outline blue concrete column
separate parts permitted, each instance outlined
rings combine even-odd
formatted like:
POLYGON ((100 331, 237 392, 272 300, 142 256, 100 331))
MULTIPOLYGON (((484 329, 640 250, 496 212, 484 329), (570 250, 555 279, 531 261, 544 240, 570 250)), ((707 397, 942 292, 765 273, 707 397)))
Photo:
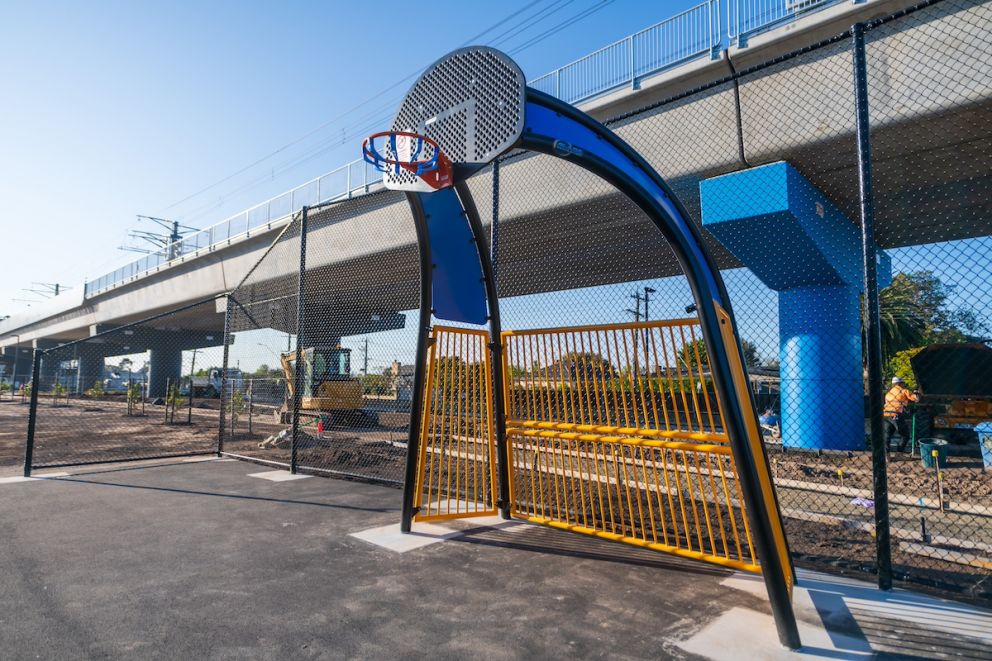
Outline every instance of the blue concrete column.
POLYGON ((849 450, 864 449, 863 398, 859 297, 857 288, 844 286, 812 286, 785 290, 779 293, 779 312, 782 436, 787 446, 815 449, 849 450))
MULTIPOLYGON (((782 436, 785 447, 812 449, 865 450, 862 362, 859 295, 863 288, 859 230, 829 200, 787 163, 779 162, 705 180, 700 185, 703 226, 768 287, 779 293, 779 320, 782 436)), ((880 287, 887 286, 891 279, 889 258, 878 250, 880 287)))
POLYGON ((173 384, 181 377, 182 367, 182 351, 178 349, 151 349, 149 361, 149 398, 165 397, 167 393, 167 385, 170 379, 173 384))

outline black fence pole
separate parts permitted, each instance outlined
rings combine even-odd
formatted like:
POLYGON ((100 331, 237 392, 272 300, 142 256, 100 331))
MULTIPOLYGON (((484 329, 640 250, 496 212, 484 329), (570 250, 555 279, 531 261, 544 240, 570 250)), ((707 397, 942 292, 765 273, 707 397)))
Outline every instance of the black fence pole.
POLYGON ((301 405, 305 371, 303 364, 303 355, 305 300, 304 292, 306 264, 306 248, 308 217, 308 207, 304 206, 301 211, 299 268, 298 281, 297 326, 295 360, 293 374, 294 379, 290 470, 294 475, 297 471, 298 451, 299 417, 301 405))
POLYGON ((230 344, 228 335, 231 315, 231 297, 229 295, 225 297, 225 310, 223 340, 223 354, 219 400, 220 405, 218 439, 217 444, 217 453, 219 457, 222 453, 224 448, 224 439, 226 424, 227 385, 228 381, 227 377, 229 360, 229 348, 230 344))
POLYGON ((859 169, 860 205, 865 294, 864 301, 864 320, 868 381, 869 415, 874 491, 874 509, 879 589, 892 589, 892 576, 885 437, 883 413, 881 337, 876 247, 874 235, 874 219, 867 70, 863 23, 858 23, 852 27, 856 115, 856 127, 859 169))
POLYGON ((33 359, 29 415, 25 450, 24 473, 24 477, 30 477, 33 461, 34 442, 36 425, 38 401, 38 397, 42 351, 36 349, 33 359))
MULTIPOLYGON (((479 247, 478 252, 482 269, 489 314, 490 341, 489 348, 491 359, 492 394, 497 465, 498 507, 501 517, 510 520, 511 498, 509 483, 509 456, 506 434, 506 405, 503 387, 503 359, 501 339, 501 319, 495 272, 492 261, 493 248, 491 242, 489 254, 480 248, 484 238, 477 208, 467 186, 463 183, 456 186, 456 190, 459 196, 475 241, 479 247)), ((498 174, 494 171, 494 192, 493 227, 498 227, 498 174)))
POLYGON ((414 193, 406 193, 413 217, 417 239, 420 275, 420 297, 414 377, 412 390, 411 414, 408 437, 401 519, 401 533, 411 533, 413 519, 415 515, 416 486, 418 474, 419 450, 422 417, 425 397, 427 363, 432 315, 432 295, 433 267, 429 235, 426 225, 426 218, 418 196, 414 193))

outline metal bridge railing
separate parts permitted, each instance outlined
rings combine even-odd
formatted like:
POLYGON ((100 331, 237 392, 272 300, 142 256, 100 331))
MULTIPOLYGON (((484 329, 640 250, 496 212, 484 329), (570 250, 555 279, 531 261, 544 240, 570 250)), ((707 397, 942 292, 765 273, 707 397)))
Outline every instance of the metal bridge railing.
POLYGON ((736 40, 739 47, 745 46, 748 37, 777 25, 791 21, 800 16, 844 1, 851 2, 851 0, 727 0, 727 36, 732 41, 736 40))
POLYGON ((197 232, 144 257, 121 267, 112 272, 85 284, 84 296, 89 297, 167 266, 173 261, 199 253, 212 251, 250 237, 259 231, 267 231, 284 222, 304 206, 353 195, 357 192, 363 192, 379 180, 376 172, 362 160, 358 159, 197 232))
POLYGON ((709 53, 718 53, 722 42, 720 19, 720 0, 709 0, 596 51, 529 82, 530 86, 572 103, 583 101, 609 90, 625 86, 636 88, 641 77, 656 73, 709 53))
MULTIPOLYGON (((643 78, 705 56, 716 56, 733 39, 743 46, 747 37, 793 19, 801 15, 845 0, 706 0, 698 5, 618 41, 531 81, 530 86, 572 103, 579 103, 606 92, 627 86, 636 89, 643 78)), ((89 297, 167 266, 172 261, 207 251, 212 251, 249 237, 254 229, 268 230, 304 206, 352 195, 365 190, 379 179, 360 158, 289 191, 275 197, 85 284, 84 296, 89 297)))

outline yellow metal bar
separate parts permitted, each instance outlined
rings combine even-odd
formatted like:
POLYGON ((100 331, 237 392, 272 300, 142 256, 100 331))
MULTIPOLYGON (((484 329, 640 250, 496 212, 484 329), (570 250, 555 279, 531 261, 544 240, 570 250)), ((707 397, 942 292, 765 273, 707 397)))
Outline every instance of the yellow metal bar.
POLYGON ((645 447, 666 448, 677 450, 725 455, 729 456, 731 452, 730 448, 724 445, 695 443, 603 435, 591 433, 565 432, 517 427, 508 425, 507 432, 529 437, 564 439, 606 444, 615 444, 645 447))
MULTIPOLYGON (((631 322, 615 324, 601 324, 569 326, 568 331, 609 331, 620 328, 664 328, 694 325, 698 325, 698 320, 694 318, 685 319, 657 320, 642 322, 631 322)), ((561 330, 560 328, 546 328, 515 330, 502 330, 502 336, 518 336, 552 334, 561 330)))
POLYGON ((713 416, 709 394, 709 390, 706 386, 698 344, 696 341, 695 327, 690 326, 689 331, 696 356, 696 363, 700 378, 702 397, 708 418, 711 431, 716 428, 713 416))
POLYGON ((696 479, 699 489, 699 499, 702 503, 703 513, 706 525, 707 533, 710 544, 710 553, 716 555, 716 546, 712 528, 712 523, 709 512, 707 499, 705 497, 705 491, 702 473, 700 469, 699 457, 699 453, 694 453, 693 456, 696 472, 696 479))
POLYGON ((416 520, 423 522, 435 521, 452 520, 466 518, 475 518, 495 515, 493 511, 477 510, 478 511, 457 512, 420 517, 416 520))
POLYGON ((688 551, 680 548, 658 543, 654 543, 632 537, 610 533, 556 521, 543 517, 530 516, 525 519, 530 522, 578 533, 625 543, 644 548, 666 552, 679 556, 712 563, 729 568, 757 574, 762 573, 759 565, 711 555, 700 552, 688 551))
MULTIPOLYGON (((710 486, 710 491, 717 517, 718 528, 720 532, 720 538, 723 549, 723 555, 729 558, 729 550, 726 537, 726 530, 723 521, 723 516, 721 511, 719 498, 716 487, 710 455, 704 455, 706 466, 706 471, 709 478, 710 486)), ((716 462, 720 461, 718 456, 716 462)), ((727 505, 729 509, 729 500, 727 505)))
POLYGON ((432 329, 430 342, 427 353, 427 372, 425 389, 426 397, 426 404, 421 412, 420 441, 418 460, 418 468, 414 493, 414 506, 415 510, 422 505, 423 480, 426 468, 425 464, 427 439, 429 439, 428 419, 433 407, 431 403, 434 366, 433 356, 434 348, 434 333, 432 329))
POLYGON ((762 439, 751 400, 745 372, 735 334, 732 318, 722 307, 714 303, 720 322, 721 332, 729 361, 737 398, 747 427, 748 439, 760 487, 780 562, 790 594, 794 580, 783 527, 779 514, 776 495, 762 444, 762 439))
POLYGON ((727 436, 719 433, 671 431, 652 429, 608 426, 604 425, 585 425, 572 423, 537 420, 508 419, 507 426, 523 427, 538 429, 549 429, 600 434, 626 435, 653 438, 677 438, 716 444, 723 444, 728 442, 727 436))
MULTIPOLYGON (((657 346, 655 339, 655 333, 651 331, 650 335, 652 351, 655 361, 655 372, 658 376, 660 392, 658 394, 661 400, 662 411, 665 423, 665 431, 670 430, 671 428, 667 404, 664 392, 664 381, 661 375, 661 364, 658 357, 657 346)), ((660 428, 660 422, 657 417, 657 411, 655 411, 656 428, 660 428)), ((656 396, 652 386, 652 401, 654 402, 656 396)), ((650 379, 649 383, 653 383, 654 379, 650 379)), ((649 378, 652 372, 648 370, 649 378)))

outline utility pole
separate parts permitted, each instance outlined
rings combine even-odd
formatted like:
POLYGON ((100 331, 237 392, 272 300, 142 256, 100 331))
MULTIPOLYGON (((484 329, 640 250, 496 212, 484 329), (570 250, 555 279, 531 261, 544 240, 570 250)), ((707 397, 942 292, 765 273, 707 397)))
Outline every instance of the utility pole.
POLYGON ((368 376, 368 349, 369 341, 366 336, 364 343, 363 366, 363 375, 368 376))
POLYGON ((649 321, 649 308, 648 310, 650 294, 657 293, 655 289, 646 286, 643 288, 644 294, 643 298, 644 304, 644 310, 643 317, 644 321, 649 321))

